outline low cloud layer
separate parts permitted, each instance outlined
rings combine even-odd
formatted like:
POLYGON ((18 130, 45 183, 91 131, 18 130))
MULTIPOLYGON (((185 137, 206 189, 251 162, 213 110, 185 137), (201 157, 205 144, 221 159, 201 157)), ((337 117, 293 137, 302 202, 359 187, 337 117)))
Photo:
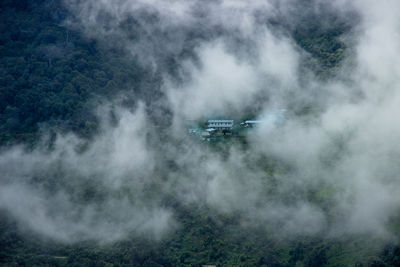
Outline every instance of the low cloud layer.
POLYGON ((162 72, 163 80, 162 90, 165 96, 164 102, 173 115, 170 125, 162 128, 149 118, 148 110, 142 103, 133 111, 120 107, 113 111, 117 125, 110 122, 111 108, 100 111, 101 129, 96 137, 88 143, 70 134, 59 135, 52 149, 38 148, 30 152, 18 146, 1 152, 0 208, 7 210, 20 224, 48 237, 63 241, 95 240, 108 241, 121 239, 132 233, 159 238, 179 225, 171 199, 185 206, 193 205, 204 206, 220 214, 239 214, 242 227, 264 227, 268 230, 274 229, 278 236, 326 233, 337 235, 348 233, 368 233, 390 238, 389 223, 397 216, 400 206, 398 193, 400 186, 398 157, 400 149, 397 140, 400 134, 395 118, 400 113, 398 83, 400 60, 397 54, 400 42, 397 12, 400 6, 395 0, 378 3, 371 1, 336 1, 328 5, 315 1, 304 7, 296 1, 180 1, 64 1, 73 15, 66 22, 70 27, 79 25, 87 35, 105 42, 110 35, 118 39, 127 53, 162 72), (348 46, 346 57, 332 79, 320 79, 302 63, 310 55, 299 47, 291 37, 288 29, 304 18, 301 14, 337 14, 338 19, 344 20, 349 9, 361 19, 342 37, 348 46), (286 123, 276 128, 260 127, 251 134, 246 149, 234 143, 216 149, 193 140, 186 133, 190 123, 214 116, 238 116, 247 112, 261 119, 269 116, 270 112, 282 108, 288 111, 286 123), (174 77, 162 61, 168 56, 178 61, 174 77), (311 111, 301 114, 298 109, 311 107, 311 111), (281 23, 277 25, 272 22, 278 19, 281 23))
POLYGON ((161 205, 161 199, 153 192, 149 192, 152 183, 155 183, 152 151, 146 148, 146 119, 142 107, 134 112, 117 111, 119 123, 117 127, 111 127, 105 120, 100 134, 92 143, 88 144, 72 135, 58 136, 51 152, 40 149, 28 153, 23 147, 15 147, 0 156, 0 167, 3 171, 0 193, 0 207, 9 211, 24 226, 28 226, 40 234, 62 241, 96 240, 101 241, 109 241, 122 238, 131 233, 149 235, 158 238, 169 227, 174 225, 171 210, 161 205))

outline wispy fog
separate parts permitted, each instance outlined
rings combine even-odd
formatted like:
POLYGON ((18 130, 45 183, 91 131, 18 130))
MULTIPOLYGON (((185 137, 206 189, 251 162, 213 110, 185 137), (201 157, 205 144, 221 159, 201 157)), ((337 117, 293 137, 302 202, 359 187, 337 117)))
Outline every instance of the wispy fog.
POLYGON ((135 109, 122 108, 117 101, 108 107, 98 107, 98 116, 101 122, 99 133, 89 142, 71 134, 60 133, 50 150, 45 144, 31 151, 16 146, 0 153, 0 208, 8 211, 20 225, 48 237, 67 242, 86 240, 109 241, 118 240, 130 235, 141 235, 158 239, 180 225, 173 207, 174 200, 185 206, 206 207, 214 213, 239 216, 242 228, 261 227, 279 237, 322 233, 335 236, 347 233, 369 234, 391 239, 388 226, 400 210, 400 124, 395 120, 400 113, 400 56, 400 21, 398 17, 399 1, 336 1, 326 4, 316 1, 306 4, 301 1, 243 1, 239 0, 211 1, 156 0, 148 1, 92 1, 66 0, 65 5, 72 14, 64 23, 69 27, 81 28, 84 34, 101 42, 121 46, 129 57, 162 74, 162 87, 147 90, 163 91, 163 105, 173 116, 165 119, 168 123, 159 124, 150 117, 159 111, 148 108, 141 101, 135 109), (341 38, 347 45, 345 57, 331 78, 321 79, 303 62, 311 56, 295 43, 290 32, 309 14, 321 18, 321 27, 331 26, 322 18, 335 16, 337 20, 352 26, 341 38), (258 127, 249 135, 246 147, 233 142, 220 147, 213 147, 189 137, 186 132, 191 123, 218 116, 230 119, 250 114, 261 120, 276 109, 287 109, 287 123, 277 128, 258 127), (173 74, 165 61, 169 56, 177 62, 173 74))

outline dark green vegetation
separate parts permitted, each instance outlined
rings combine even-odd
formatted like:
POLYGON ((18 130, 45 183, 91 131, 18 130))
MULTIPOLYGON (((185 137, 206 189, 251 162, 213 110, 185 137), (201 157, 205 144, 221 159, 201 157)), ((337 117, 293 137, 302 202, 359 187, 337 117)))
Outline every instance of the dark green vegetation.
POLYGON ((37 3, 29 1, 1 1, 0 8, 1 29, 0 44, 0 144, 6 144, 18 141, 34 141, 40 126, 56 127, 65 130, 71 130, 84 136, 90 136, 97 128, 97 122, 92 110, 94 101, 100 96, 108 98, 117 94, 122 90, 127 91, 136 90, 140 82, 145 78, 144 71, 132 60, 127 60, 125 55, 118 51, 109 49, 105 51, 95 41, 86 39, 76 32, 67 29, 61 25, 66 12, 58 1, 41 1, 37 3))
POLYGON ((339 23, 335 17, 328 17, 326 20, 328 25, 319 25, 314 22, 319 20, 311 15, 311 17, 304 19, 302 23, 293 31, 293 36, 295 40, 304 50, 312 55, 304 62, 318 75, 324 77, 334 74, 334 70, 339 66, 343 58, 344 58, 345 46, 341 39, 345 33, 350 30, 349 24, 339 21, 339 23))
POLYGON ((111 244, 98 245, 88 242, 69 245, 64 245, 48 240, 44 240, 33 234, 19 233, 16 224, 2 215, 0 227, 0 263, 4 266, 200 266, 208 264, 219 266, 363 266, 400 266, 399 247, 391 245, 382 246, 381 240, 372 240, 365 237, 343 237, 339 239, 327 241, 316 237, 299 237, 295 240, 284 241, 269 237, 263 230, 253 229, 247 229, 246 234, 237 231, 237 217, 209 216, 214 212, 207 210, 192 210, 178 208, 180 221, 184 224, 180 229, 158 242, 135 238, 128 238, 127 240, 111 244))
MULTIPOLYGON (((146 98, 146 83, 158 83, 133 59, 128 57, 121 51, 104 47, 96 42, 85 38, 76 31, 67 30, 61 23, 67 12, 57 1, 22 1, 0 1, 0 144, 7 145, 19 142, 35 143, 41 127, 75 132, 81 136, 88 138, 96 133, 98 123, 92 109, 105 99, 110 99, 122 92, 146 98)), ((171 200, 167 204, 174 207, 181 226, 160 241, 150 241, 142 238, 130 237, 126 240, 111 244, 78 243, 64 245, 29 233, 0 210, 0 266, 201 266, 207 264, 226 266, 392 266, 400 266, 400 247, 391 245, 382 245, 380 240, 371 240, 362 236, 326 240, 320 237, 299 237, 287 241, 274 238, 257 228, 240 232, 238 215, 225 216, 204 208, 181 206, 171 200)), ((325 73, 335 68, 342 58, 345 47, 337 38, 346 30, 345 26, 320 30, 316 25, 294 30, 294 39, 324 67, 320 69, 325 73)), ((317 200, 323 198, 323 190, 312 196, 317 200)))

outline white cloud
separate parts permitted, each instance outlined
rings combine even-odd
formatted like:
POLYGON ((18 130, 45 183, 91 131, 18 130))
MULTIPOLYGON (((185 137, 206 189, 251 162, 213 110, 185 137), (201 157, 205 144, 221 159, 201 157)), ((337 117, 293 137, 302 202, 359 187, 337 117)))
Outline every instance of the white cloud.
MULTIPOLYGON (((90 36, 106 40, 111 33, 130 51, 145 58, 151 58, 158 67, 157 55, 172 54, 178 62, 177 70, 183 82, 177 82, 165 73, 163 90, 168 109, 173 113, 172 126, 160 129, 147 116, 143 106, 133 113, 120 108, 117 127, 103 121, 102 131, 82 153, 76 150, 83 141, 73 135, 59 136, 53 151, 37 149, 29 153, 21 148, 13 148, 0 154, 1 181, 0 207, 9 210, 20 222, 45 235, 68 241, 83 239, 114 240, 133 230, 159 237, 174 225, 174 212, 161 204, 164 197, 174 197, 183 203, 204 205, 220 213, 240 213, 245 225, 282 226, 277 234, 313 234, 327 229, 334 233, 372 233, 388 237, 387 222, 400 208, 396 192, 400 189, 398 159, 400 128, 396 123, 396 116, 400 113, 398 92, 400 68, 398 53, 400 43, 397 11, 400 6, 396 1, 357 1, 350 5, 348 1, 338 1, 332 4, 337 12, 345 12, 345 7, 353 8, 362 19, 349 34, 355 46, 349 48, 349 57, 335 81, 321 81, 305 70, 299 72, 304 54, 290 37, 268 25, 267 18, 281 15, 291 26, 296 18, 288 17, 296 10, 302 10, 296 1, 284 1, 277 5, 271 2, 225 1, 65 1, 78 18, 77 22, 90 36), (307 116, 290 115, 286 124, 275 129, 260 127, 250 139, 247 152, 235 145, 219 153, 186 137, 182 121, 210 116, 228 116, 230 112, 240 113, 256 104, 261 107, 260 117, 266 116, 272 108, 301 106, 305 103, 319 107, 307 116), (131 16, 140 24, 140 40, 132 40, 121 26, 131 16), (101 204, 83 202, 80 189, 88 185, 93 185, 101 204), (57 194, 47 197, 49 184, 37 182, 38 188, 31 184, 32 180, 62 173, 54 180, 57 194), (179 56, 185 47, 195 56, 182 60, 179 56), (194 31, 201 36, 190 47, 186 46, 194 31), (153 21, 143 17, 149 13, 159 14, 153 21)), ((316 13, 325 11, 316 7, 316 13)))

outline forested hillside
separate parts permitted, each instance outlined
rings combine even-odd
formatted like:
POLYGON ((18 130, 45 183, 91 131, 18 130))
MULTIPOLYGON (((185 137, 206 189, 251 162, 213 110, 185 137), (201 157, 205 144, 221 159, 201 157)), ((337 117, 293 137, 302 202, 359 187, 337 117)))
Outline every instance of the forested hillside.
MULTIPOLYGON (((163 90, 163 86, 187 83, 185 66, 199 65, 198 42, 207 41, 221 35, 239 44, 228 49, 235 51, 252 46, 219 26, 214 26, 209 33, 203 30, 185 29, 185 41, 179 51, 158 50, 151 62, 143 62, 143 58, 151 58, 140 50, 132 52, 111 35, 100 38, 88 34, 70 21, 74 18, 65 2, 82 2, 52 0, 38 1, 9 1, 0 2, 0 143, 2 150, 15 149, 12 155, 0 154, 0 187, 9 188, 20 182, 14 175, 24 179, 18 196, 8 195, 0 200, 21 201, 28 209, 19 208, 18 203, 0 206, 0 266, 329 266, 400 266, 400 248, 397 243, 399 232, 398 215, 385 221, 391 232, 391 237, 354 231, 346 232, 331 226, 348 215, 335 203, 334 193, 347 191, 331 181, 315 182, 306 179, 307 187, 294 179, 297 165, 280 158, 262 154, 251 146, 252 139, 220 144, 192 144, 186 136, 179 136, 169 127, 181 105, 173 103, 175 94, 163 90), (329 218, 323 226, 314 231, 313 220, 298 221, 283 208, 264 216, 278 219, 251 217, 265 206, 284 206, 305 201, 329 218), (205 190, 200 175, 206 173, 204 180, 213 180, 209 176, 221 174, 219 168, 234 166, 230 175, 242 175, 243 180, 233 178, 234 186, 225 180, 220 184, 228 190, 204 196, 200 194, 205 190), (155 152, 144 159, 133 157, 111 164, 120 154, 107 149, 115 144, 123 155, 139 147, 137 154, 145 154, 150 146, 155 152), (177 223, 158 234, 158 226, 165 218, 147 211, 168 210, 177 223), (117 109, 139 110, 144 105, 144 114, 130 119, 117 109), (150 119, 131 131, 124 128, 125 124, 141 121, 143 116, 150 119), (33 197, 32 207, 24 194, 29 186, 40 197, 33 197), (35 204, 46 206, 45 199, 54 200, 57 206, 39 211, 35 204), (73 219, 64 220, 57 209, 68 211, 72 206, 73 219), (31 210, 39 219, 25 222, 23 213, 31 210), (130 217, 129 212, 146 215, 138 223, 130 217), (69 225, 78 225, 86 215, 89 222, 77 230, 69 225), (104 125, 103 111, 112 122, 104 125), (47 232, 40 224, 55 226, 47 232), (46 224, 46 218, 55 217, 54 223, 46 224), (72 141, 61 139, 66 135, 73 135, 72 141), (87 229, 93 230, 95 234, 85 236, 87 229), (117 128, 110 134, 104 127, 117 128), (250 184, 251 179, 258 180, 261 176, 260 183, 250 184), (242 195, 231 197, 238 188, 242 195), (109 238, 107 230, 118 232, 109 238), (109 171, 109 166, 118 168, 118 172, 109 171), (125 140, 128 145, 119 145, 118 140, 125 140), (99 226, 96 221, 105 218, 105 222, 99 226), (134 227, 123 228, 133 220, 134 227), (142 166, 130 169, 138 161, 142 166), (111 154, 104 161, 101 154, 111 154), (289 226, 280 222, 292 220, 289 226), (25 147, 20 153, 18 144, 25 147), (231 159, 240 158, 239 164, 231 159), (18 209, 14 214, 10 207, 18 209), (184 191, 184 197, 177 191, 184 191)), ((292 24, 280 21, 280 15, 263 20, 261 24, 278 29, 279 35, 292 40, 299 54, 300 87, 306 83, 301 80, 312 76, 317 82, 329 83, 337 77, 349 49, 344 42, 358 18, 347 21, 333 14, 323 17, 313 14, 292 24)), ((320 156, 321 166, 332 168, 347 152, 345 145, 353 132, 336 135, 328 130, 326 134, 334 136, 329 141, 329 153, 320 156)), ((304 97, 288 112, 306 125, 318 120, 318 113, 322 108, 311 98, 304 97)), ((129 17, 118 26, 131 33, 130 42, 139 42, 141 36, 155 34, 139 22, 144 17, 129 17)), ((159 34, 174 44, 173 34, 162 28, 159 34)), ((269 78, 268 73, 262 83, 287 85, 269 78)), ((294 102, 293 91, 287 90, 288 103, 294 102)), ((293 205, 293 214, 304 208, 300 205, 293 205)), ((318 96, 324 92, 316 90, 309 95, 318 96)), ((252 115, 260 110, 247 108, 252 115)), ((148 20, 158 20, 145 12, 148 20)), ((305 166, 311 174, 314 166, 305 166)), ((306 206, 304 214, 313 214, 306 206)), ((323 172, 316 168, 316 176, 323 172)), ((226 106, 232 109, 233 101, 226 106)))
POLYGON ((144 70, 132 59, 128 59, 121 51, 102 48, 93 40, 85 38, 76 31, 70 30, 62 25, 67 11, 63 7, 59 1, 46 1, 38 3, 31 1, 2 1, 1 8, 1 80, 0 109, 1 115, 1 144, 5 144, 23 141, 33 142, 38 138, 37 133, 40 127, 54 127, 69 131, 73 131, 85 136, 90 136, 96 129, 96 119, 93 113, 93 101, 100 101, 99 98, 114 98, 120 91, 138 92, 140 83, 146 79, 144 70))

